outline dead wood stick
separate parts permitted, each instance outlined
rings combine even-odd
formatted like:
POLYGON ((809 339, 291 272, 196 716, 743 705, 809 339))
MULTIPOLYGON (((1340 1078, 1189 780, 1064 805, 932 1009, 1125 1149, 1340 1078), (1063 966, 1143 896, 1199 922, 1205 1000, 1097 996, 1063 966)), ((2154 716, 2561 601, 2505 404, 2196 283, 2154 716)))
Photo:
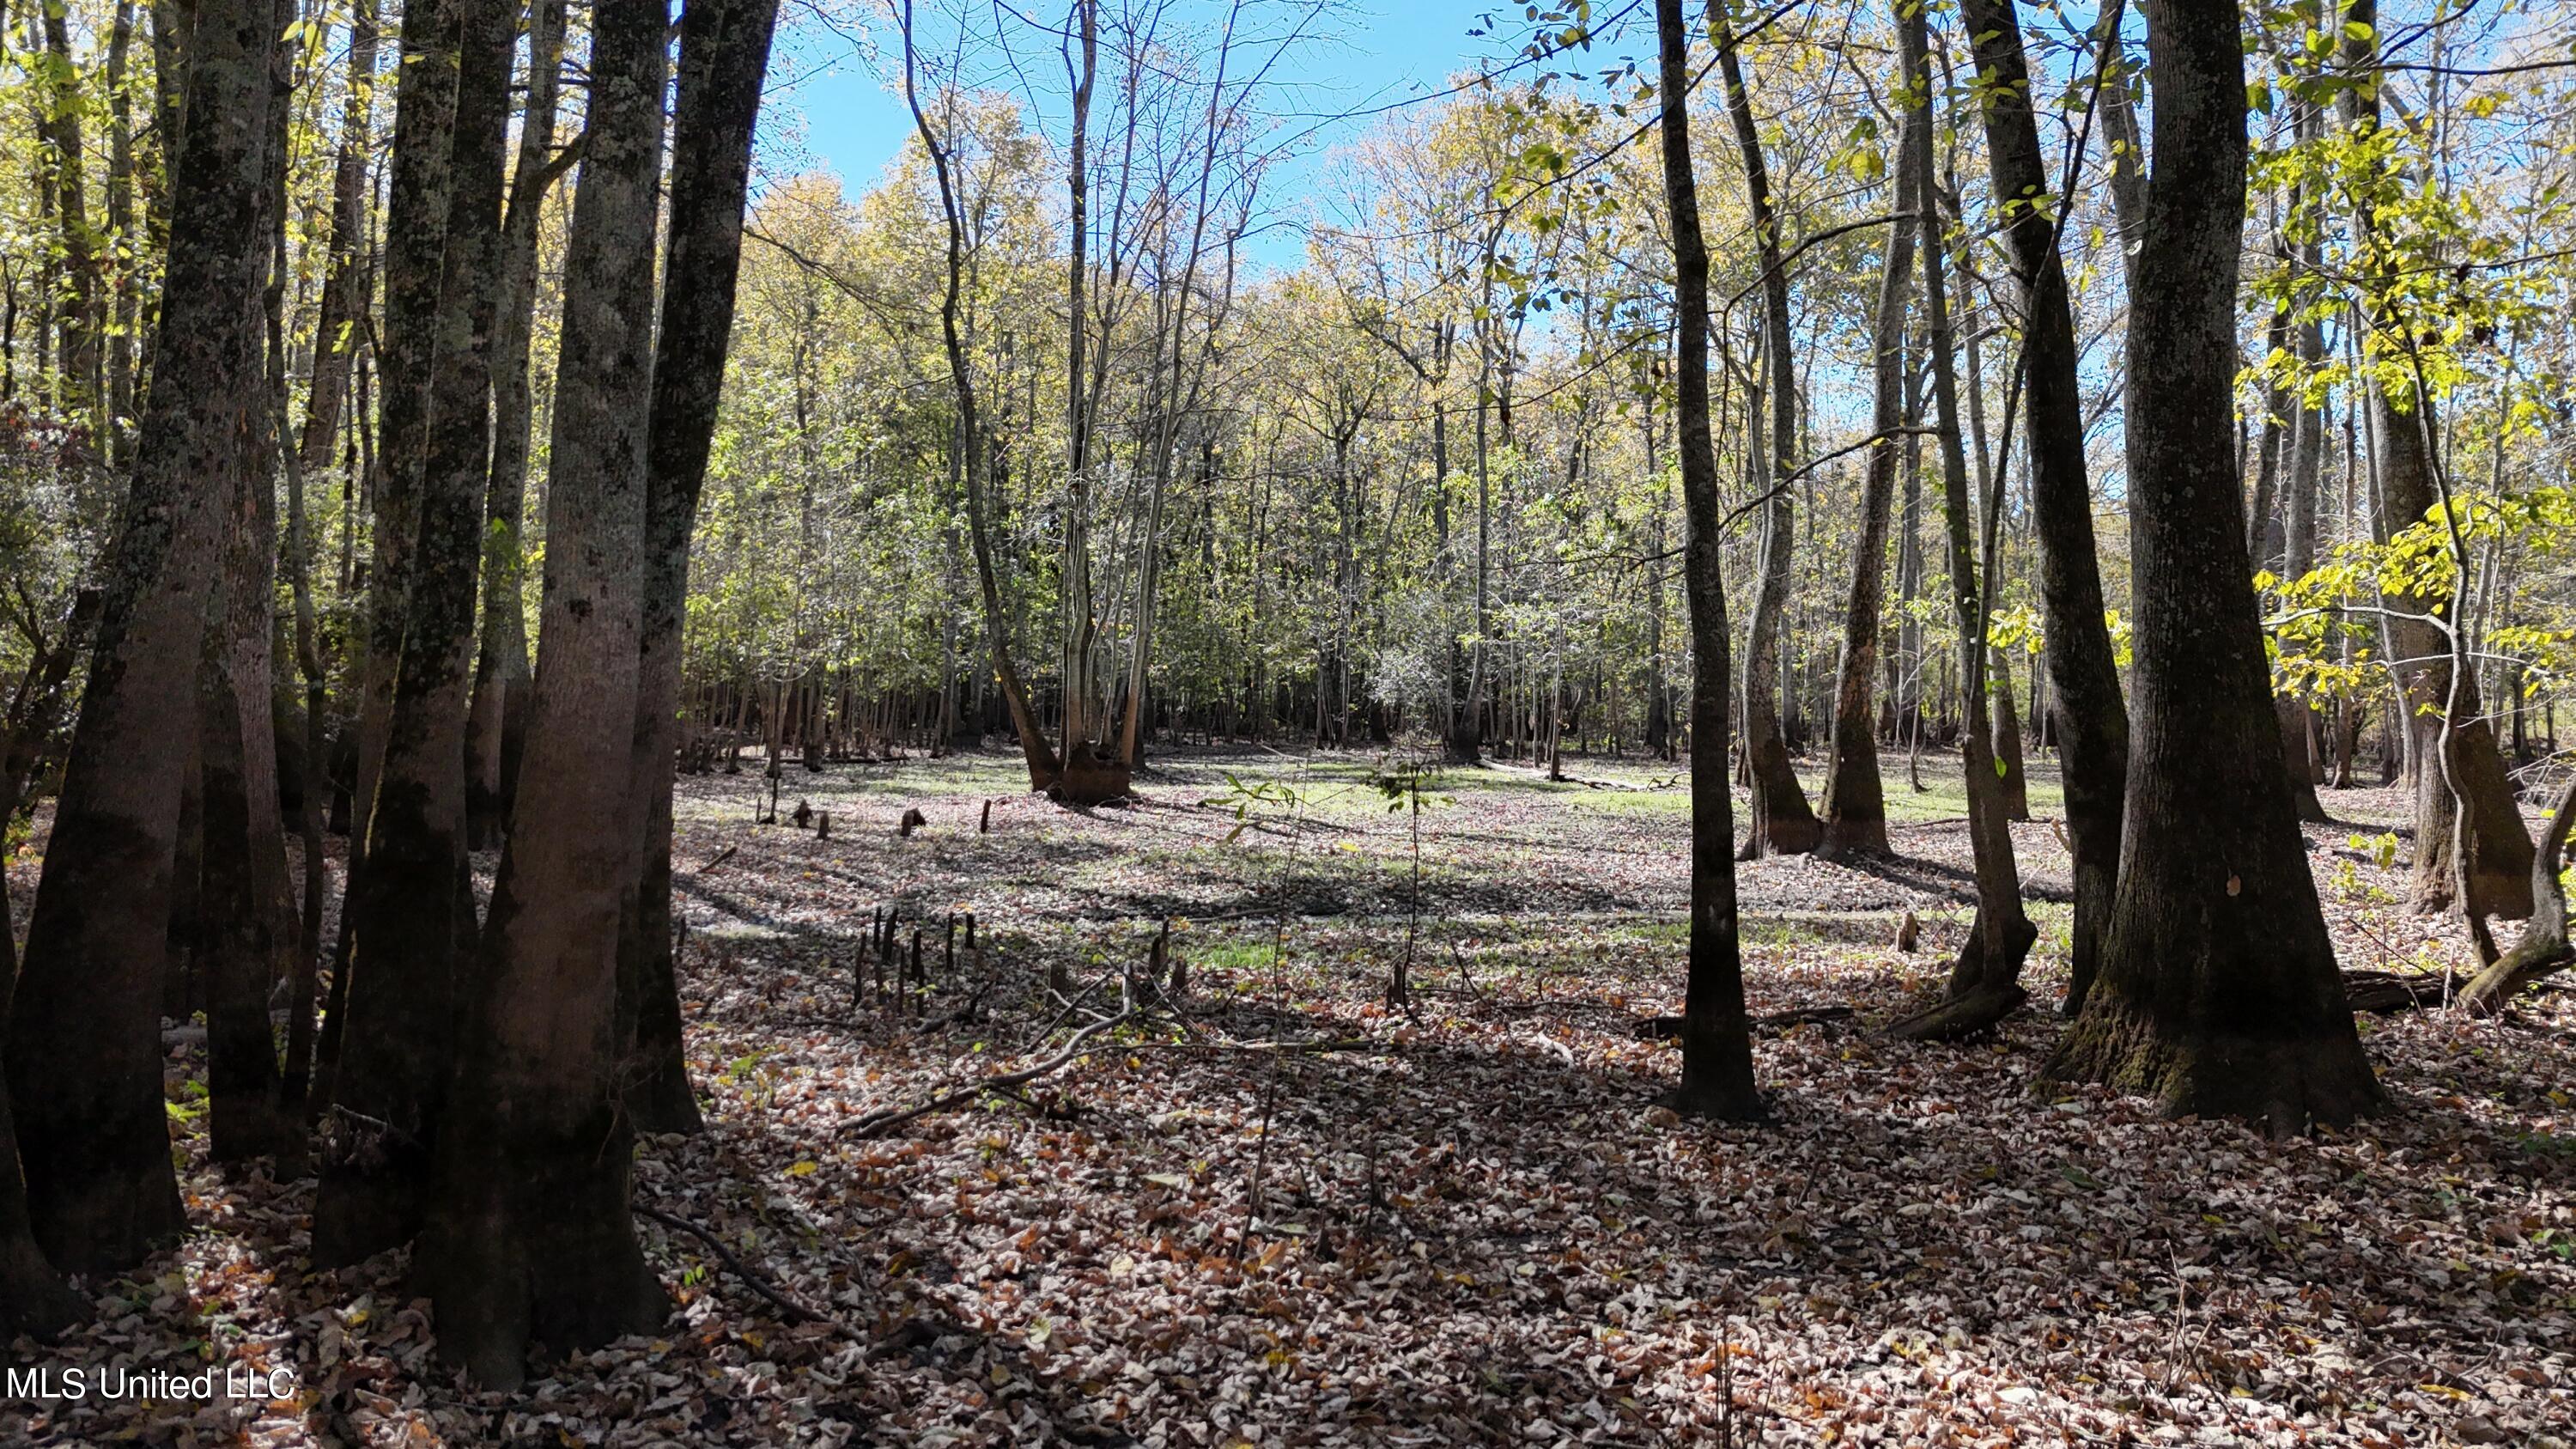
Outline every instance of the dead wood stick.
POLYGON ((738 843, 726 847, 715 856, 699 867, 691 875, 702 875, 715 869, 736 854, 740 847, 738 843))
POLYGON ((957 1107, 986 1093, 1024 1085, 1055 1072, 1099 1048, 1088 1045, 1090 1039, 1102 1031, 1133 1019, 1133 1011, 1124 1011, 1089 1024, 1075 1032, 1061 1052, 1033 1066, 1010 1072, 990 1074, 966 1085, 938 1095, 917 1106, 900 1110, 871 1113, 850 1124, 845 1130, 859 1137, 873 1137, 921 1118, 957 1107))
POLYGON ((762 1297, 780 1309, 790 1322, 817 1322, 831 1324, 854 1337, 858 1336, 836 1320, 789 1297, 770 1283, 762 1274, 748 1265, 711 1231, 688 1220, 638 1202, 629 1204, 633 1212, 667 1228, 688 1234, 708 1246, 726 1267, 762 1297))

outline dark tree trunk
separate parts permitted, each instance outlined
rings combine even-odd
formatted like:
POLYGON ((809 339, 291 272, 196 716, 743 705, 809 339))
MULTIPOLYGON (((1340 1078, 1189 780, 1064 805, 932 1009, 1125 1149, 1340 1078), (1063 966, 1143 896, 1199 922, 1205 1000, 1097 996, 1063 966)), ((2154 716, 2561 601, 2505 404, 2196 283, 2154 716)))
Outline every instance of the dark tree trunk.
POLYGON ((1991 664, 1991 692, 1994 703, 1992 730, 1999 788, 2005 819, 2021 823, 2031 819, 2025 766, 2023 733, 2008 659, 1989 645, 1991 664))
POLYGON ((529 372, 540 220, 546 194, 570 156, 551 156, 566 19, 564 0, 542 0, 531 10, 529 89, 501 243, 501 278, 491 345, 493 440, 486 496, 485 554, 482 565, 483 616, 466 738, 468 843, 471 850, 496 848, 505 832, 524 732, 531 677, 524 614, 524 545, 522 537, 532 406, 529 372))
POLYGON ((1904 425, 1905 313, 1913 263, 1915 225, 1906 214, 1916 208, 1918 163, 1912 149, 1930 142, 1908 113, 1900 125, 1892 189, 1898 218, 1892 225, 1881 276, 1873 334, 1874 376, 1872 427, 1879 440, 1870 448, 1863 490, 1861 528, 1855 550, 1823 795, 1822 853, 1889 850, 1884 799, 1876 747, 1876 711, 1873 696, 1882 626, 1887 539, 1903 441, 1897 434, 1904 425))
POLYGON ((1794 547, 1794 520, 1789 487, 1795 474, 1797 380, 1791 348, 1793 325, 1777 215, 1765 161, 1731 33, 1721 26, 1717 38, 1727 104, 1743 164, 1765 300, 1767 385, 1763 392, 1770 408, 1770 493, 1765 510, 1760 582, 1749 632, 1745 685, 1744 741, 1751 793, 1745 857, 1805 853, 1816 849, 1822 833, 1797 777, 1781 727, 1778 702, 1779 638, 1786 612, 1794 547))
POLYGON ((622 897, 630 887, 637 831, 629 751, 599 746, 633 735, 645 566, 646 442, 651 408, 655 222, 661 154, 667 11, 657 0, 603 0, 594 8, 588 142, 568 236, 547 514, 548 558, 539 665, 518 814, 501 860, 479 954, 477 987, 466 997, 429 1213, 413 1262, 418 1285, 434 1300, 440 1353, 490 1389, 516 1388, 532 1341, 566 1354, 657 1325, 665 1303, 642 1257, 629 1213, 632 1129, 621 1103, 616 951, 622 897))
MULTIPOLYGON (((47 1337, 82 1317, 87 1302, 69 1290, 38 1248, 29 1219, 26 1189, 6 1090, 0 1090, 0 1335, 30 1334, 47 1337)), ((100 595, 84 589, 51 646, 32 660, 11 703, 5 752, 0 757, 0 828, 14 819, 46 737, 56 725, 62 688, 75 657, 85 649, 99 612, 100 595)), ((0 1023, 7 1020, 18 965, 6 891, 0 891, 0 1023)))
POLYGON ((330 467, 366 299, 367 177, 379 36, 376 0, 353 0, 349 24, 348 77, 333 175, 331 230, 302 438, 298 449, 300 466, 309 474, 330 467))
MULTIPOLYGON (((0 1334, 49 1337, 83 1317, 89 1306, 81 1296, 71 1291, 46 1259, 33 1234, 25 1182, 22 1176, 8 1093, 0 1091, 0 1334)), ((9 926, 5 901, 0 899, 0 972, 15 973, 14 942, 4 936, 9 926)), ((6 979, 0 979, 0 1006, 6 1005, 6 979)))
MULTIPOLYGON (((2020 883, 2008 827, 2008 810, 1995 752, 1985 640, 1988 599, 1980 584, 1974 509, 1961 430, 1943 247, 1936 238, 1924 248, 1926 325, 1944 484, 1943 498, 1963 712, 1962 755, 1978 910, 1954 967, 1944 1005, 1896 1025, 1896 1033, 1921 1039, 1953 1039, 1986 1029, 2021 1006, 2027 995, 2018 978, 2036 934, 2020 903, 2020 883)), ((1920 7, 1898 13, 1898 26, 1908 94, 1916 98, 1913 123, 1929 131, 1931 77, 1927 62, 1926 24, 1920 7)), ((1918 195, 1928 200, 1939 195, 1928 145, 1916 156, 1918 195)))
POLYGON ((170 721, 193 719, 207 602, 232 482, 258 432, 260 343, 255 301, 265 278, 270 239, 261 225, 272 64, 281 29, 270 0, 199 0, 187 90, 195 115, 225 122, 188 127, 178 153, 156 359, 190 386, 151 389, 117 537, 102 565, 105 605, 34 910, 5 1052, 35 1237, 55 1265, 75 1273, 122 1270, 183 1225, 167 1132, 156 1002, 166 942, 178 805, 187 752, 164 747, 170 721))
POLYGON ((305 478, 294 438, 288 426, 290 393, 285 345, 285 301, 284 172, 272 175, 274 260, 265 318, 269 341, 268 373, 270 436, 287 489, 289 530, 285 559, 293 605, 293 648, 304 687, 299 822, 303 861, 303 882, 288 997, 288 1037, 279 1090, 282 1107, 302 1120, 314 1107, 311 1090, 317 1022, 314 1012, 328 874, 324 838, 330 795, 327 779, 329 671, 325 662, 311 578, 315 543, 306 504, 305 478))
POLYGON ((2081 1012, 2045 1070, 2051 1079, 2098 1082, 2159 1097, 2170 1112, 2248 1118, 2283 1133, 2347 1120, 2380 1106, 2381 1096, 2357 1036, 2289 797, 2248 559, 2233 440, 2234 314, 2245 197, 2245 90, 2239 9, 2233 0, 2148 0, 2150 63, 2157 80, 2147 227, 2132 262, 2127 411, 2136 705, 2121 871, 2099 974, 2081 1012))
MULTIPOLYGON (((416 508, 399 668, 361 872, 351 893, 348 1013, 334 1089, 339 1150, 327 1163, 314 1206, 313 1261, 324 1268, 354 1262, 406 1240, 418 1229, 452 1057, 456 961, 475 939, 465 840, 464 733, 489 434, 489 345, 497 279, 498 230, 515 11, 508 0, 448 0, 439 14, 454 52, 449 203, 432 366, 431 408, 416 508)), ((440 72, 426 65, 418 73, 427 84, 440 72)), ((399 104, 412 104, 411 72, 399 104)))
MULTIPOLYGON (((410 615, 409 594, 429 452, 437 344, 453 174, 460 0, 413 0, 402 22, 384 260, 375 471, 367 483, 372 525, 352 829, 351 897, 366 891, 367 845, 394 708, 394 692, 410 615)), ((346 971, 357 912, 343 911, 339 965, 346 971)))
POLYGON ((301 1114, 280 1111, 277 1052, 267 1004, 288 926, 278 907, 284 861, 265 668, 268 652, 268 538, 253 495, 266 490, 266 471, 259 468, 240 490, 231 525, 223 604, 211 618, 198 698, 202 830, 199 959, 206 1005, 210 1147, 213 1161, 234 1162, 300 1150, 301 1114))
POLYGON ((734 310, 751 145, 777 10, 777 0, 702 0, 688 10, 682 27, 671 181, 670 243, 655 364, 648 460, 645 588, 630 787, 642 825, 636 884, 621 919, 620 992, 632 1002, 635 1040, 625 1100, 639 1132, 696 1132, 703 1126, 685 1066, 671 927, 672 783, 691 536, 717 417, 734 310))
MULTIPOLYGON (((301 1107, 284 1102, 269 1006, 271 992, 295 934, 286 872, 272 680, 275 505, 269 465, 276 452, 275 420, 263 405, 254 411, 254 435, 239 458, 225 542, 222 590, 210 614, 199 684, 203 934, 200 954, 206 977, 210 1150, 215 1161, 236 1162, 274 1154, 282 1173, 299 1170, 304 1155, 301 1107)), ((242 303, 264 336, 272 298, 284 283, 281 221, 285 202, 292 73, 281 60, 272 73, 260 225, 270 260, 269 286, 242 303)), ((291 1, 275 0, 284 28, 291 1)))
POLYGON ((1676 414, 1680 468, 1689 529, 1684 570, 1697 663, 1691 718, 1692 833, 1688 978, 1682 1033, 1683 1077, 1670 1102, 1678 1111, 1733 1120, 1759 1120, 1767 1114, 1754 1082, 1741 968, 1728 758, 1729 643, 1720 550, 1720 511, 1708 383, 1708 255, 1702 232, 1688 132, 1688 38, 1680 0, 1655 0, 1663 107, 1660 129, 1663 175, 1674 248, 1677 314, 1676 414))
MULTIPOLYGON (((2096 971, 2117 872, 2130 728, 2104 611, 2084 439, 2084 405, 2075 340, 2052 209, 2013 205, 2014 199, 2054 194, 2034 122, 2015 7, 2007 0, 1963 0, 1980 73, 1996 76, 1997 84, 1979 87, 1995 195, 2008 212, 2005 236, 2022 301, 2033 519, 2040 548, 2040 587, 2045 615, 2045 647, 2073 867, 2074 919, 2070 939, 2069 1015, 2078 1009, 2096 971)), ((2134 168, 2136 157, 2129 147, 2119 164, 2134 168)))

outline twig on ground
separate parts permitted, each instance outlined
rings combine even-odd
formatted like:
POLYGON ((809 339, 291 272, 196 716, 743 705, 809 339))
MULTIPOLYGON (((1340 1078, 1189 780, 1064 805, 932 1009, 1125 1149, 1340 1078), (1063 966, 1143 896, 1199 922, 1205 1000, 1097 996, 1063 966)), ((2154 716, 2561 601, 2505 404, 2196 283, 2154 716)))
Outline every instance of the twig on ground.
POLYGON ((830 1316, 796 1301, 771 1284, 762 1274, 748 1265, 710 1230, 686 1219, 639 1202, 629 1203, 633 1212, 665 1227, 694 1237, 711 1249, 726 1268, 762 1297, 781 1310, 791 1323, 827 1323, 854 1339, 861 1336, 830 1316))
POLYGON ((1124 1011, 1083 1026, 1059 1053, 1031 1067, 986 1076, 910 1108, 871 1113, 849 1124, 844 1130, 861 1137, 873 1137, 916 1120, 956 1107, 988 1092, 1021 1086, 1055 1072, 1099 1048, 1088 1045, 1090 1039, 1104 1030, 1131 1021, 1133 1012, 1124 1011))

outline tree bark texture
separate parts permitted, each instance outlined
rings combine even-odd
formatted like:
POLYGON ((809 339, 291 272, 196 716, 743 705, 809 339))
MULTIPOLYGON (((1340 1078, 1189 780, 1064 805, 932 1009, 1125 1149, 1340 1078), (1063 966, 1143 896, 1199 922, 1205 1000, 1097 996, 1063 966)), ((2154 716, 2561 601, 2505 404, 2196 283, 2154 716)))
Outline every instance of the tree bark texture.
POLYGON ((2131 269, 2128 425, 2136 690, 2121 866, 2100 972, 2082 1010, 2045 1070, 2052 1079, 2099 1082, 2159 1097, 2171 1113, 2245 1117, 2280 1133, 2347 1121, 2380 1105, 2380 1093, 2357 1036, 2288 792, 2247 552, 2233 436, 2234 316, 2245 191, 2245 90, 2239 12, 2234 0, 2148 0, 2150 63, 2157 81, 2146 217, 2131 269))
MULTIPOLYGON (((440 13, 454 49, 450 176, 431 360, 430 408, 414 515, 403 637, 362 869, 351 888, 348 1014, 334 1086, 338 1140, 352 1149, 332 1153, 314 1204, 313 1258, 321 1267, 350 1263, 397 1244, 417 1232, 452 1058, 457 960, 468 952, 476 930, 466 869, 464 735, 489 436, 489 345, 498 275, 498 231, 515 10, 508 0, 447 0, 440 13)), ((408 72, 399 104, 408 107, 414 94, 408 72)))
POLYGON ((260 347, 256 300, 265 277, 270 240, 262 225, 271 69, 280 32, 271 0, 200 0, 186 87, 195 116, 227 122, 189 126, 178 150, 156 360, 193 384, 150 391, 118 532, 101 569, 105 601, 7 1034, 6 1061, 35 1237, 55 1266, 77 1273, 130 1267, 183 1223, 169 1149, 157 1009, 166 940, 185 751, 159 747, 172 720, 193 720, 210 580, 218 571, 224 508, 256 433, 260 347))
POLYGON ((671 927, 672 790, 691 538, 717 417, 733 317, 752 140, 777 12, 777 0, 703 0, 690 8, 682 25, 671 181, 670 241, 655 365, 648 451, 646 568, 630 790, 641 803, 637 882, 621 920, 621 991, 633 1005, 634 1039, 626 1100, 639 1132, 696 1132, 703 1126, 685 1066, 671 927))
POLYGON ((529 373, 540 221, 547 192, 572 157, 552 155, 565 30, 564 0, 541 0, 531 9, 528 93, 501 240, 501 277, 491 343, 493 438, 485 501, 485 550, 482 565, 483 615, 466 737, 468 842, 471 849, 497 848, 507 824, 524 734, 531 677, 524 613, 524 517, 532 407, 529 373))
POLYGON ((616 950, 622 898, 630 886, 638 830, 629 751, 600 745, 633 737, 643 595, 657 199, 661 159, 667 11, 644 0, 604 0, 594 8, 588 142, 566 250, 563 337, 557 374, 540 651, 518 819, 505 846, 465 1008, 438 1146, 435 1188, 413 1266, 434 1303, 441 1354, 489 1388, 511 1389, 523 1381, 531 1341, 568 1353, 657 1325, 665 1303, 642 1258, 629 1213, 632 1130, 621 1101, 616 950))

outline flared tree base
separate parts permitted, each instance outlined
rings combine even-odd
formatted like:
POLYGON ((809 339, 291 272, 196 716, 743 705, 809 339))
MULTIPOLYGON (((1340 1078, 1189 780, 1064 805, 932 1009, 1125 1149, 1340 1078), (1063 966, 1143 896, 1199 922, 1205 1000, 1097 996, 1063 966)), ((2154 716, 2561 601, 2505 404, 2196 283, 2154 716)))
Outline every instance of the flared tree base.
MULTIPOLYGON (((363 1165, 346 1161, 325 1165, 315 1199, 310 1259, 316 1271, 334 1271, 410 1242, 421 1229, 423 1220, 416 1153, 399 1149, 399 1161, 374 1160, 363 1165)), ((373 1155, 384 1150, 371 1144, 356 1150, 373 1155)))
POLYGON ((645 1135, 676 1134, 694 1136, 706 1130, 703 1115, 687 1076, 686 1065, 675 1046, 655 1052, 656 1059, 642 1079, 629 1087, 625 1100, 635 1132, 645 1135))
POLYGON ((46 1260, 66 1274, 118 1273, 138 1264, 187 1230, 165 1139, 134 1144, 130 1150, 85 1152, 82 1161, 61 1166, 62 1188, 49 1192, 33 1177, 29 1183, 29 1208, 35 1239, 46 1260))
POLYGON ((2158 1099, 2167 1116, 2229 1117, 2256 1124, 2275 1137, 2293 1136, 2320 1126, 2340 1127, 2378 1111, 2385 1102, 2357 1038, 2347 1035, 2319 1039, 2222 1031, 2166 1032, 2139 1006, 2096 1001, 2070 1030, 2040 1074, 2044 1082, 2097 1084, 2158 1099))
POLYGON ((1067 753, 1062 770, 1046 791, 1057 803, 1074 806, 1094 806, 1126 798, 1132 793, 1132 771, 1126 762, 1101 755, 1086 742, 1076 742, 1067 753))
POLYGON ((22 1333, 47 1340, 86 1316, 90 1305, 70 1289, 45 1260, 31 1240, 23 1239, 0 1246, 0 1340, 22 1333))
POLYGON ((452 1147, 443 1160, 437 1203, 414 1256, 413 1290, 432 1298, 440 1357, 487 1389, 513 1391, 524 1382, 531 1349, 555 1356, 596 1348, 624 1335, 652 1332, 668 1317, 669 1301, 643 1257, 631 1220, 629 1140, 604 1106, 588 1131, 476 1132, 472 1148, 452 1147))
POLYGON ((1658 1097, 1655 1102, 1686 1118, 1760 1125, 1770 1124, 1775 1118, 1757 1091, 1684 1081, 1682 1085, 1658 1097))

